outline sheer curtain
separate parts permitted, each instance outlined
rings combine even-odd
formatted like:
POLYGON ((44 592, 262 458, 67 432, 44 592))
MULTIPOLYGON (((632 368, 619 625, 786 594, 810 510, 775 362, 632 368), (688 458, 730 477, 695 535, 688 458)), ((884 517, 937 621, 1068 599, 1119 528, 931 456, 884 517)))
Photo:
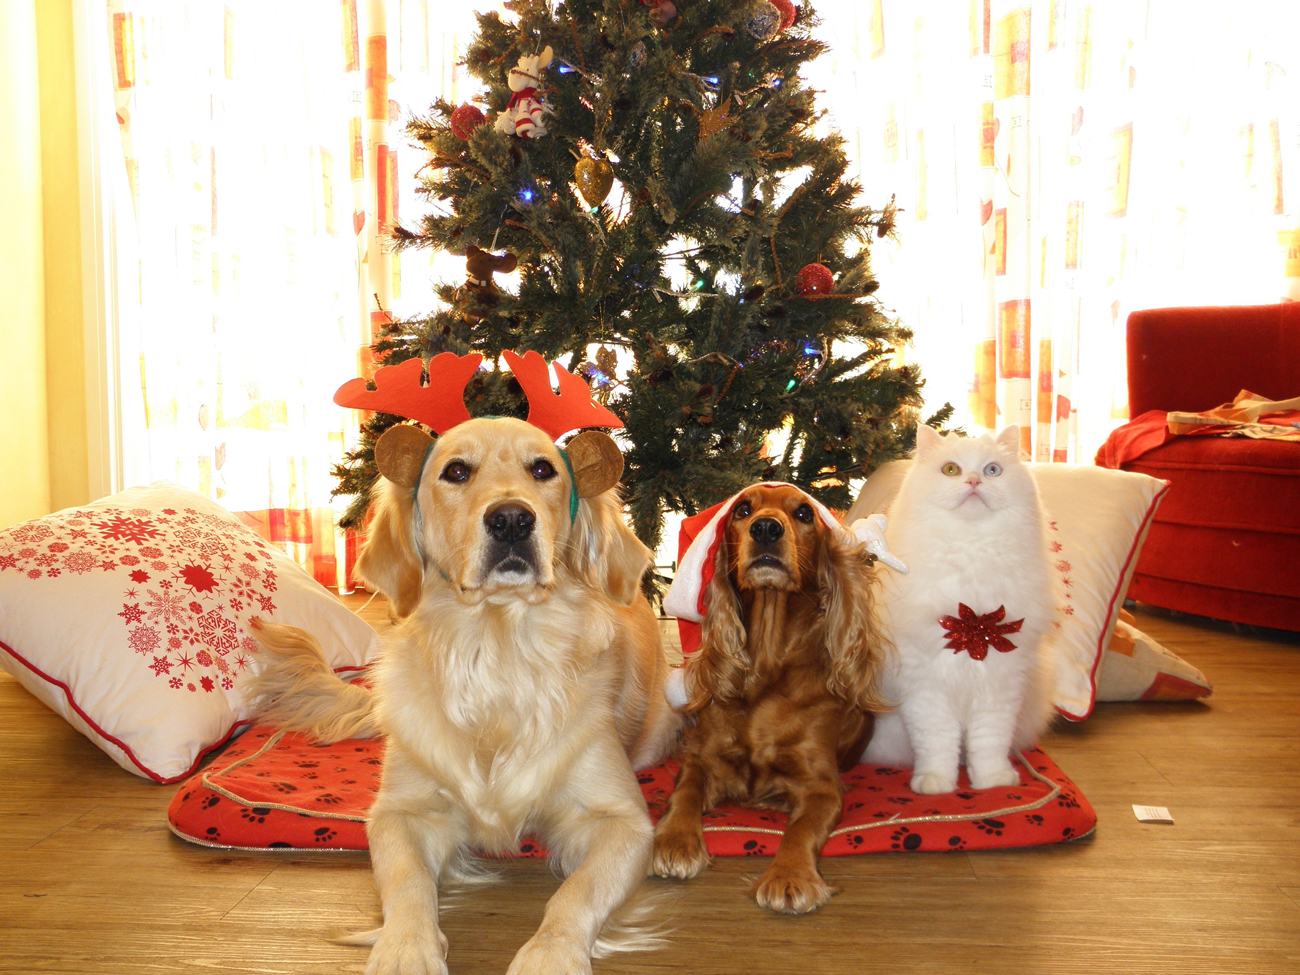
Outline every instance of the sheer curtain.
POLYGON ((128 195, 117 218, 135 229, 117 255, 122 343, 126 466, 137 480, 170 479, 217 500, 269 540, 293 554, 323 584, 346 584, 348 560, 335 530, 330 468, 355 436, 352 412, 332 406, 332 391, 366 365, 369 341, 401 300, 403 263, 422 293, 408 310, 428 307, 427 256, 394 257, 382 237, 414 199, 415 171, 425 162, 406 146, 402 128, 409 111, 424 112, 437 94, 454 97, 461 81, 455 61, 472 19, 467 11, 449 15, 429 0, 109 0, 107 6, 117 112, 128 195))
POLYGON ((827 0, 818 4, 833 51, 824 68, 828 105, 856 151, 869 201, 898 193, 900 241, 873 249, 881 299, 917 332, 911 355, 921 364, 930 405, 952 401, 970 429, 1022 425, 1022 444, 1036 460, 1089 460, 1110 429, 1126 417, 1125 320, 1132 309, 1165 305, 1263 303, 1300 297, 1300 5, 1272 0, 909 0, 827 0))

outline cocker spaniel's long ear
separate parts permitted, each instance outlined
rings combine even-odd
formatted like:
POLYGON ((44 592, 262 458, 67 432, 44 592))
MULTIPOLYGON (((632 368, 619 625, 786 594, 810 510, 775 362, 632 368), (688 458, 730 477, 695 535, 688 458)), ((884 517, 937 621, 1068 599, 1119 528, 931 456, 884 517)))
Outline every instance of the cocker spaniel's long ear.
POLYGON ((683 710, 688 715, 702 710, 711 700, 727 701, 734 700, 743 693, 746 675, 751 669, 746 643, 747 639, 739 595, 732 579, 732 560, 726 525, 718 527, 721 537, 714 560, 712 577, 704 591, 705 612, 701 626, 701 648, 688 663, 690 670, 686 685, 695 689, 692 697, 683 710))
POLYGON ((414 518, 417 490, 423 469, 433 445, 433 439, 420 428, 408 424, 390 427, 377 441, 374 449, 376 464, 382 476, 375 483, 375 514, 369 527, 367 540, 356 566, 356 574, 371 588, 382 592, 389 599, 390 615, 401 618, 409 615, 419 602, 423 581, 423 561, 416 543, 414 518))
POLYGON ((591 586, 603 590, 616 604, 629 605, 641 595, 641 582, 652 561, 652 553, 626 524, 622 511, 622 504, 617 488, 612 488, 594 496, 581 498, 566 552, 566 560, 571 572, 591 586))
POLYGON ((831 664, 827 684, 832 693, 868 712, 886 711, 892 706, 879 693, 878 683, 881 666, 889 647, 876 621, 872 592, 873 572, 870 557, 864 546, 845 541, 828 532, 822 543, 822 556, 818 569, 825 614, 825 641, 831 664))

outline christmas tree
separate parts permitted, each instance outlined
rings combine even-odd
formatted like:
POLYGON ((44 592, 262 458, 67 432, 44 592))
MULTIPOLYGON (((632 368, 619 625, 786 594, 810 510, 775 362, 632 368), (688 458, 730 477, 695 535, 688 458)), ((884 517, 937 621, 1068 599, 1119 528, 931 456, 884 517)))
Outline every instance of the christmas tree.
MULTIPOLYGON (((624 420, 625 492, 634 529, 652 547, 659 542, 665 510, 693 513, 758 480, 792 480, 832 507, 848 507, 851 481, 911 448, 922 386, 915 366, 896 365, 895 352, 911 335, 875 302, 868 246, 893 231, 893 201, 876 209, 863 203, 838 134, 814 134, 821 115, 799 69, 824 52, 811 7, 769 0, 510 0, 507 15, 479 14, 477 35, 467 49, 467 68, 483 85, 486 110, 438 102, 408 130, 431 157, 420 178, 430 210, 418 227, 397 230, 395 245, 437 248, 467 256, 467 280, 437 287, 444 307, 423 319, 394 323, 374 343, 378 363, 476 350, 495 363, 503 350, 535 350, 590 379, 596 395, 624 420), (497 286, 492 275, 518 267, 517 295, 497 286)), ((361 524, 374 478, 373 443, 398 418, 378 413, 363 427, 361 444, 338 469, 338 493, 356 495, 342 524, 361 524)), ((471 415, 525 415, 522 393, 507 373, 483 370, 465 392, 471 415)), ((926 422, 943 423, 947 408, 926 422)))

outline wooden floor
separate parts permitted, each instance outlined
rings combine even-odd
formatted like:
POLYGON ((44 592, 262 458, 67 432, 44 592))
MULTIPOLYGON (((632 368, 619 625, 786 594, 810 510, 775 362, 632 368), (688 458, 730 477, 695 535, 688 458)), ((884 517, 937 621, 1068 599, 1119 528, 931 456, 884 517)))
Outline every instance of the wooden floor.
MULTIPOLYGON (((1300 973, 1300 636, 1251 634, 1139 607, 1139 625, 1211 676, 1217 690, 1208 704, 1102 704, 1089 722, 1056 728, 1045 746, 1094 804, 1100 819, 1094 838, 1072 845, 1011 852, 902 853, 823 860, 825 875, 844 892, 814 916, 787 919, 762 912, 745 896, 745 879, 767 861, 720 860, 702 877, 686 884, 651 881, 676 892, 667 912, 675 929, 667 950, 596 961, 598 973, 889 973, 893 972, 1140 973, 1300 973), (1176 826, 1141 825, 1133 817, 1131 803, 1169 806, 1176 826)), ((230 854, 185 844, 165 828, 165 808, 173 792, 123 772, 4 674, 0 677, 0 972, 161 973, 201 969, 256 973, 362 972, 367 950, 333 945, 329 936, 369 926, 379 910, 364 854, 230 854)), ((507 863, 501 884, 467 894, 443 919, 452 973, 504 972, 513 953, 532 931, 557 881, 542 862, 507 863)), ((383 618, 377 603, 366 616, 383 618)))

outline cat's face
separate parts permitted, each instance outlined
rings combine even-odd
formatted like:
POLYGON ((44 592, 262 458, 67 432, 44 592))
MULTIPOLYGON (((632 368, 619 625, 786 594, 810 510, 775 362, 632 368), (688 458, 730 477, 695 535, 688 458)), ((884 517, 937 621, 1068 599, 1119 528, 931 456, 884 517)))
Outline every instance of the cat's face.
POLYGON ((1019 459, 1019 427, 1008 427, 998 434, 969 438, 960 437, 955 434, 941 434, 923 424, 918 427, 916 460, 913 471, 909 477, 909 492, 918 503, 954 512, 961 516, 977 518, 989 512, 1027 505, 1034 506, 1035 490, 1029 470, 1019 459))

